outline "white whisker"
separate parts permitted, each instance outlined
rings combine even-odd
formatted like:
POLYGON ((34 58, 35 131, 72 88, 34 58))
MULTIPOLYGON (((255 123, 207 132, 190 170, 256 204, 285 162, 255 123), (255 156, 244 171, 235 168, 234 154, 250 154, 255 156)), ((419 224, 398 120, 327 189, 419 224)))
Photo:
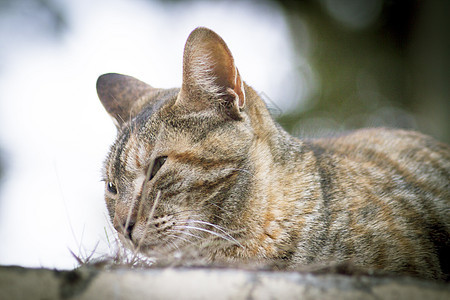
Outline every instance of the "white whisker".
POLYGON ((214 224, 208 222, 196 220, 189 220, 190 223, 197 223, 207 225, 215 228, 223 233, 228 237, 234 241, 241 246, 242 246, 238 241, 227 232, 224 229, 224 228, 214 224))
POLYGON ((185 235, 195 237, 193 238, 201 239, 201 237, 185 231, 173 229, 168 229, 167 231, 178 233, 185 235))
POLYGON ((172 244, 173 248, 173 250, 176 250, 174 249, 179 250, 179 248, 177 244, 173 241, 171 241, 170 244, 172 244))
MULTIPOLYGON (((193 242, 187 239, 180 236, 178 236, 174 234, 168 234, 165 236, 170 237, 171 237, 178 240, 178 239, 183 241, 187 243, 193 243, 193 242)), ((178 250, 178 247, 175 242, 171 241, 171 242, 178 250)))
POLYGON ((186 225, 179 225, 181 226, 176 226, 182 229, 189 229, 196 230, 208 233, 223 239, 226 240, 231 243, 239 245, 240 247, 244 247, 237 241, 229 238, 228 237, 213 231, 199 227, 192 226, 186 225))
MULTIPOLYGON (((181 237, 174 234, 168 234, 165 236, 170 237, 175 239, 179 239, 182 240, 186 242, 189 242, 189 240, 181 237)), ((170 243, 175 244, 173 241, 169 241, 170 243)))

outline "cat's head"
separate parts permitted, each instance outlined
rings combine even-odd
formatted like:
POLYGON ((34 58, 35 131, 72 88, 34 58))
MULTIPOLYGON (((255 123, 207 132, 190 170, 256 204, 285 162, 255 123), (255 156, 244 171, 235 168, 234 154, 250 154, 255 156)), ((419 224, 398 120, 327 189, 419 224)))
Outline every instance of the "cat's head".
POLYGON ((185 245, 221 240, 234 244, 246 214, 251 187, 253 168, 250 158, 255 137, 255 127, 249 112, 252 105, 249 100, 255 101, 256 93, 243 83, 227 45, 217 34, 206 28, 197 28, 190 35, 186 43, 183 59, 183 80, 181 89, 156 89, 132 77, 116 74, 104 74, 97 81, 97 91, 102 103, 113 119, 118 129, 118 134, 105 163, 104 174, 106 203, 114 226, 122 238, 130 240, 142 250, 170 250, 185 245))

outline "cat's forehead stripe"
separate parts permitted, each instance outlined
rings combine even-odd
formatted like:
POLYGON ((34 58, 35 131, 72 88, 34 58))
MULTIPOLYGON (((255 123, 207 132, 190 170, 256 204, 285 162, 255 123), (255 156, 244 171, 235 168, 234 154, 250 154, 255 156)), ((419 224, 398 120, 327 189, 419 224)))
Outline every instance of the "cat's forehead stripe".
POLYGON ((113 156, 111 157, 112 161, 113 171, 113 175, 115 178, 119 178, 121 173, 121 163, 120 158, 125 150, 125 146, 130 137, 130 133, 129 130, 122 130, 115 145, 115 151, 113 156))
POLYGON ((211 157, 202 157, 197 154, 197 155, 193 152, 184 151, 186 152, 181 152, 177 153, 175 152, 170 155, 171 158, 176 160, 181 163, 185 163, 190 165, 194 165, 205 169, 212 168, 220 168, 237 163, 243 159, 235 160, 237 159, 218 157, 215 158, 211 157))
POLYGON ((151 149, 152 149, 151 145, 140 140, 136 136, 132 136, 129 140, 127 146, 126 145, 127 150, 123 155, 122 160, 124 167, 127 172, 134 173, 138 171, 145 165, 146 161, 151 154, 151 149))

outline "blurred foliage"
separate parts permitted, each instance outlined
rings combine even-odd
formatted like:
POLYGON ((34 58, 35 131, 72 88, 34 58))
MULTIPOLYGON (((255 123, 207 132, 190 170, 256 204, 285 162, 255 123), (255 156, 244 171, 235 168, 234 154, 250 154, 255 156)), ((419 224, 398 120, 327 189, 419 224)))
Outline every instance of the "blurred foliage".
POLYGON ((322 1, 312 0, 307 1, 273 0, 283 7, 292 32, 292 36, 298 51, 305 55, 312 64, 318 83, 317 91, 308 101, 307 105, 299 106, 297 110, 282 115, 278 119, 286 129, 295 134, 305 136, 327 134, 331 131, 335 132, 370 126, 381 126, 416 129, 431 135, 443 141, 450 142, 450 102, 448 65, 450 57, 448 38, 449 19, 444 12, 450 12, 449 1, 390 1, 374 0, 362 1, 354 0, 338 1, 326 0, 322 1), (305 54, 305 42, 310 45, 305 54))

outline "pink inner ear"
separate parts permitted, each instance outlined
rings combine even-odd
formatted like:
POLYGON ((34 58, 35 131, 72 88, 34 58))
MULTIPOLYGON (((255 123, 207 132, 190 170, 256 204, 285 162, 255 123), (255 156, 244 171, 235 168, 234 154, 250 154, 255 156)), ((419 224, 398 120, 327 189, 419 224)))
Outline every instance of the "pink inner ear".
POLYGON ((227 46, 217 42, 215 43, 208 43, 207 51, 209 50, 211 54, 210 60, 209 62, 211 65, 213 72, 211 75, 215 77, 216 84, 224 88, 234 88, 236 81, 236 70, 233 58, 226 47, 227 46))
POLYGON ((235 87, 234 91, 235 91, 239 98, 238 105, 239 109, 242 109, 245 105, 245 95, 244 88, 239 72, 237 68, 236 69, 236 76, 235 87))
POLYGON ((184 55, 183 70, 183 81, 182 94, 188 96, 190 102, 197 95, 202 95, 206 94, 218 98, 225 93, 234 94, 232 99, 240 99, 236 103, 241 110, 245 103, 245 96, 242 87, 242 82, 234 62, 233 56, 222 38, 212 31, 205 28, 198 28, 191 33, 186 43, 184 55))

